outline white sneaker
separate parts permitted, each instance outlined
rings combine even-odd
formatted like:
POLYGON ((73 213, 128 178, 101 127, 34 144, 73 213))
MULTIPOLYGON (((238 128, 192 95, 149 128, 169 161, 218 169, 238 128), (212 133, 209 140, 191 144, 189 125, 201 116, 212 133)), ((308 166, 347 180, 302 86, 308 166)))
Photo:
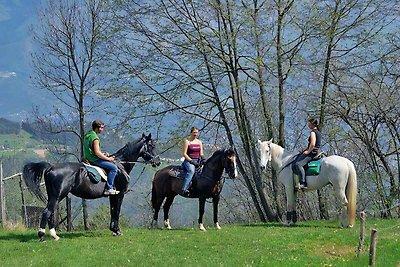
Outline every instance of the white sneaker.
POLYGON ((121 192, 114 189, 107 189, 104 191, 104 195, 116 195, 120 193, 121 192))

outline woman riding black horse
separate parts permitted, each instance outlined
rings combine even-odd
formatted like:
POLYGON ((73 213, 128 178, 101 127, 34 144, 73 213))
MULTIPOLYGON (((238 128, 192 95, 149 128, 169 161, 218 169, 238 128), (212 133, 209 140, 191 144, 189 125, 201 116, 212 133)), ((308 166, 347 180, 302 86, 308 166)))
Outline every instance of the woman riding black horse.
MULTIPOLYGON (((202 172, 197 178, 196 182, 192 184, 193 187, 190 191, 190 195, 184 197, 195 198, 199 198, 199 217, 198 221, 200 230, 204 231, 206 230, 203 224, 203 217, 206 198, 213 198, 214 218, 215 228, 220 229, 218 221, 218 205, 223 185, 222 173, 223 174, 224 169, 233 180, 237 175, 235 151, 231 148, 216 151, 205 163, 202 172)), ((169 229, 171 229, 169 218, 169 210, 176 195, 181 194, 182 190, 183 179, 179 179, 175 177, 170 176, 170 170, 177 166, 168 166, 156 172, 153 180, 152 195, 152 205, 154 209, 154 213, 152 225, 157 225, 158 215, 159 211, 164 200, 166 198, 163 208, 164 212, 164 226, 169 229)))
MULTIPOLYGON (((43 161, 39 163, 29 163, 24 166, 23 173, 23 177, 29 189, 42 200, 46 201, 46 197, 40 189, 40 181, 44 176, 47 194, 47 205, 43 212, 38 233, 40 240, 44 240, 46 224, 48 223, 51 236, 56 240, 60 239, 55 232, 54 217, 54 212, 57 208, 59 202, 63 199, 70 193, 78 197, 89 199, 94 199, 102 197, 107 182, 102 181, 94 183, 83 164, 78 162, 69 162, 52 165, 43 161)), ((111 230, 113 235, 121 235, 119 224, 119 217, 121 205, 129 182, 129 174, 139 157, 143 158, 145 163, 151 163, 154 167, 160 165, 159 157, 154 154, 154 144, 150 134, 147 136, 143 134, 139 140, 127 144, 113 155, 117 162, 121 161, 115 181, 115 186, 120 193, 118 194, 109 196, 110 206, 111 220, 109 229, 111 230)))

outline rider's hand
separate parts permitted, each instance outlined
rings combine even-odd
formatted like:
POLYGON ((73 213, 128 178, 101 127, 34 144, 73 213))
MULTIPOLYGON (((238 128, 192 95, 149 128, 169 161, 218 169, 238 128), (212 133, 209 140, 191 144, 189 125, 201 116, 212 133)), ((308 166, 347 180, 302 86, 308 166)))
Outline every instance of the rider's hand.
POLYGON ((198 161, 197 160, 193 160, 193 159, 189 162, 196 167, 198 166, 198 161))

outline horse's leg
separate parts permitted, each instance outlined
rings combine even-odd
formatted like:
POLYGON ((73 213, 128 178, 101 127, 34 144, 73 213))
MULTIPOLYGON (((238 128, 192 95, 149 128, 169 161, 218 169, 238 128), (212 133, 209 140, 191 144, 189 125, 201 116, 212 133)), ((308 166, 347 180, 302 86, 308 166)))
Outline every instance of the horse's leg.
POLYGON ((165 197, 163 196, 164 197, 156 196, 152 196, 154 197, 154 201, 152 198, 152 203, 154 210, 153 220, 151 226, 151 228, 158 228, 158 217, 159 211, 163 202, 165 197))
POLYGON ((202 231, 206 231, 206 229, 203 224, 203 218, 205 206, 205 203, 206 199, 204 198, 199 198, 199 217, 198 221, 199 225, 199 229, 202 231))
MULTIPOLYGON (((49 230, 50 234, 55 241, 59 240, 60 238, 56 233, 54 219, 55 221, 55 210, 57 209, 58 205, 58 200, 56 199, 51 199, 48 204, 46 208, 47 210, 46 214, 47 218, 47 221, 49 226, 49 230)), ((42 216, 42 220, 43 222, 43 218, 42 216)), ((42 221, 41 224, 42 226, 42 221)))
POLYGON ((56 200, 50 199, 52 200, 49 200, 47 205, 45 209, 43 211, 38 232, 38 236, 40 239, 40 241, 45 241, 45 234, 46 226, 48 223, 52 214, 51 210, 52 208, 55 204, 56 200))
POLYGON ((296 205, 296 194, 294 191, 294 190, 293 186, 285 186, 286 195, 287 199, 287 209, 286 220, 284 223, 284 225, 289 226, 293 225, 297 222, 296 205))
POLYGON ((220 198, 220 196, 219 194, 213 197, 213 210, 214 224, 216 229, 218 230, 222 229, 221 228, 218 222, 218 206, 220 198))
POLYGON ((112 195, 109 197, 110 205, 110 210, 111 220, 109 229, 112 231, 112 236, 117 236, 122 235, 122 234, 119 227, 119 218, 121 206, 124 196, 123 192, 117 195, 112 195))
POLYGON ((347 208, 348 202, 345 193, 345 187, 335 186, 334 187, 335 194, 339 202, 339 206, 340 222, 340 226, 338 226, 342 228, 348 226, 347 213, 347 208))
POLYGON ((167 198, 165 202, 163 207, 164 213, 164 224, 165 228, 170 229, 172 229, 170 224, 169 217, 169 211, 174 199, 175 195, 172 194, 172 195, 167 196, 167 198))

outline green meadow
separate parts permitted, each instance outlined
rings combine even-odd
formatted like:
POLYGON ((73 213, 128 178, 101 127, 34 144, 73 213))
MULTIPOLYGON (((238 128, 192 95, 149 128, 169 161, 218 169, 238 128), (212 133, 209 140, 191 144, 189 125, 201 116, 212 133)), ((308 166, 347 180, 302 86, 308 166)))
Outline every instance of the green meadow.
POLYGON ((61 238, 58 242, 48 237, 46 242, 39 242, 36 231, 30 230, 8 231, 4 230, 0 232, 0 266, 368 266, 369 254, 370 230, 374 228, 378 230, 378 234, 376 254, 376 266, 400 266, 400 219, 384 220, 372 219, 367 221, 366 239, 361 256, 357 257, 357 250, 359 239, 359 223, 353 229, 338 229, 336 221, 318 221, 300 222, 296 227, 285 227, 277 223, 270 223, 251 225, 223 225, 222 230, 218 231, 210 227, 207 232, 201 232, 197 229, 189 228, 182 228, 170 230, 139 228, 130 228, 122 229, 124 235, 119 237, 112 237, 108 230, 66 232, 58 232, 61 238))

